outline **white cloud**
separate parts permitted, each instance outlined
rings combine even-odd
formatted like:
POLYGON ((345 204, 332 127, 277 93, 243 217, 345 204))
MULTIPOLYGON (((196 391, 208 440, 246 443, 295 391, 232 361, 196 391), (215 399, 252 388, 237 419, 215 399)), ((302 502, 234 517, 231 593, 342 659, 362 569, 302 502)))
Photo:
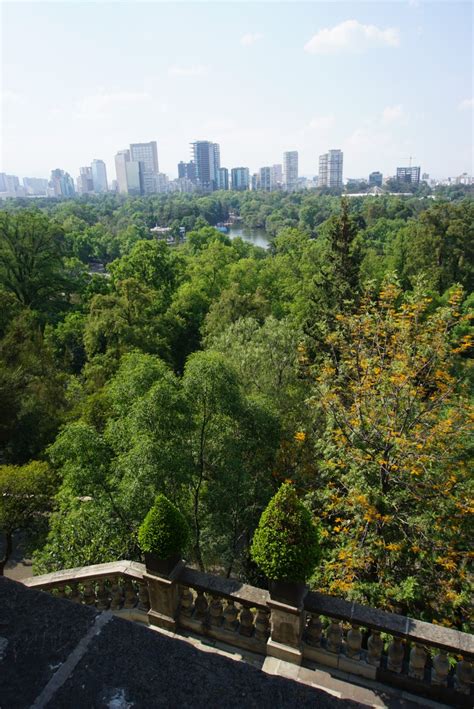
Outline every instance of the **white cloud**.
POLYGON ((382 29, 372 25, 364 25, 355 20, 347 20, 332 28, 325 28, 316 33, 304 46, 305 51, 314 54, 333 54, 343 52, 358 53, 372 48, 383 47, 398 47, 400 42, 398 29, 394 28, 382 29))
POLYGON ((404 118, 404 113, 402 105, 396 105, 394 106, 389 106, 384 109, 382 113, 382 121, 386 124, 394 123, 395 122, 400 121, 400 119, 404 118))
POLYGON ((335 118, 333 114, 324 115, 313 117, 309 123, 308 126, 310 129, 318 131, 326 131, 335 123, 335 118))
POLYGON ((249 46, 254 44, 258 41, 262 39, 263 39, 264 34, 257 32, 253 33, 247 33, 243 35, 240 39, 240 43, 245 46, 249 46))
POLYGON ((110 93, 102 92, 83 97, 76 105, 77 112, 82 116, 86 116, 95 117, 113 108, 120 107, 132 104, 141 103, 150 100, 151 96, 145 92, 114 92, 110 93))
POLYGON ((205 66, 198 64, 186 66, 180 65, 174 65, 169 68, 168 73, 170 76, 181 77, 199 77, 208 75, 208 70, 205 66))
POLYGON ((25 97, 17 92, 9 90, 0 91, 0 103, 5 104, 20 104, 25 103, 25 97))
POLYGON ((470 99, 465 99, 459 103, 458 108, 460 110, 468 110, 473 108, 474 106, 474 98, 468 98, 470 99))

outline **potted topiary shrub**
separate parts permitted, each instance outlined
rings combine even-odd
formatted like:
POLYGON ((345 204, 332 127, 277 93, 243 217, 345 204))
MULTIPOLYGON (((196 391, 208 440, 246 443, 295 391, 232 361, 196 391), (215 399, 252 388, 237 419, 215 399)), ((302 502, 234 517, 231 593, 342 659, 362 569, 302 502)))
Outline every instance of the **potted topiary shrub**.
POLYGON ((162 493, 156 497, 154 504, 147 514, 138 531, 138 539, 140 547, 144 554, 147 571, 157 574, 168 576, 179 561, 189 538, 189 529, 185 518, 175 505, 168 500, 162 493))
POLYGON ((271 597, 275 600, 296 606, 300 604, 307 590, 306 581, 314 570, 320 555, 319 532, 308 510, 298 498, 292 483, 285 483, 271 500, 261 516, 251 547, 251 557, 268 579, 271 597))

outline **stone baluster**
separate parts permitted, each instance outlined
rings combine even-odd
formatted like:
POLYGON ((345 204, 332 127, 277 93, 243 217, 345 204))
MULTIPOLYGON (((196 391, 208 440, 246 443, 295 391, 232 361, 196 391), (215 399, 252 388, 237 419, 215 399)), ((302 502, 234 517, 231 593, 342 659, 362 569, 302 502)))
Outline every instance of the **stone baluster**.
POLYGON ((203 592, 198 590, 195 602, 195 612, 196 618, 203 619, 206 617, 208 609, 208 602, 203 592))
POLYGON ((77 603, 81 603, 81 594, 79 590, 79 587, 77 582, 73 582, 70 584, 71 588, 71 592, 69 598, 72 601, 77 603))
POLYGON ((238 626, 237 615, 238 617, 238 612, 233 600, 229 599, 224 610, 224 629, 231 631, 235 631, 238 626))
POLYGON ((106 578, 102 578, 98 580, 98 585, 96 595, 97 601, 96 606, 98 610, 103 611, 108 609, 110 603, 109 594, 106 585, 106 578))
POLYGON ((223 604, 221 598, 217 596, 213 595, 209 608, 209 621, 211 626, 218 627, 222 626, 223 618, 223 604))
POLYGON ((306 631, 306 643, 312 646, 316 647, 321 645, 322 634, 323 630, 323 624, 319 615, 315 615, 311 614, 309 620, 306 631))
POLYGON ((357 625, 352 625, 347 634, 346 641, 346 650, 347 656, 356 659, 360 658, 362 643, 362 633, 357 625))
POLYGON ((256 615, 255 622, 255 635, 256 639, 266 642, 270 634, 270 615, 268 609, 259 608, 256 615))
POLYGON ((123 607, 130 609, 135 607, 137 603, 137 594, 131 579, 126 578, 124 584, 124 603, 123 607))
POLYGON ((433 659, 432 662, 431 679, 432 683, 436 685, 447 686, 447 679, 450 669, 450 663, 446 651, 440 649, 438 653, 433 659))
POLYGON ((91 606, 95 605, 96 600, 95 595, 94 583, 91 581, 85 581, 84 584, 83 597, 83 601, 85 605, 91 606))
POLYGON ((383 641, 380 636, 380 631, 376 630, 372 630, 367 643, 368 650, 367 657, 367 662, 375 667, 379 667, 381 662, 381 658, 383 650, 384 645, 383 641))
POLYGON ((340 623, 336 620, 330 619, 330 624, 327 630, 326 638, 327 642, 327 649, 331 652, 335 653, 339 653, 341 648, 342 640, 342 629, 340 623))
POLYGON ((394 636, 391 643, 389 645, 387 653, 387 669, 393 672, 399 673, 402 671, 405 649, 403 644, 401 638, 394 636))
POLYGON ((410 652, 408 673, 411 678, 422 680, 424 679, 427 653, 423 646, 419 644, 414 644, 410 652))
POLYGON ((245 606, 243 606, 239 616, 240 624, 239 630, 240 634, 248 637, 252 636, 254 628, 253 624, 254 620, 253 614, 249 608, 245 606))
POLYGON ((181 587, 180 604, 180 612, 184 615, 189 617, 192 615, 194 603, 194 597, 192 591, 187 587, 181 587))
POLYGON ((119 610, 122 606, 122 591, 121 587, 119 583, 119 577, 113 577, 111 585, 111 602, 110 606, 111 610, 119 610))
POLYGON ((148 612, 150 608, 150 604, 149 597, 148 587, 146 583, 140 582, 138 590, 139 599, 139 603, 138 605, 139 609, 148 612))
POLYGON ((455 687, 458 692, 465 694, 470 694, 471 683, 473 682, 473 665, 463 658, 462 660, 457 663, 454 680, 455 687))

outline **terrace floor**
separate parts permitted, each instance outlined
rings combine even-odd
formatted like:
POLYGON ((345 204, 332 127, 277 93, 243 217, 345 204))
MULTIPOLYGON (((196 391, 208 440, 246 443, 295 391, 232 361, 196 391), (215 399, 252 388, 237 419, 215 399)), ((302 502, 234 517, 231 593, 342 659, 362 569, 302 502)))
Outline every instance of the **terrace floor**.
POLYGON ((296 666, 270 657, 264 658, 190 636, 185 637, 151 629, 143 625, 116 617, 111 612, 99 613, 96 609, 56 598, 5 578, 0 578, 0 705, 1 709, 48 708, 80 709, 92 707, 114 709, 169 707, 226 707, 293 708, 308 707, 325 709, 345 707, 438 707, 442 705, 374 684, 365 687, 353 682, 351 677, 335 677, 320 669, 296 666))

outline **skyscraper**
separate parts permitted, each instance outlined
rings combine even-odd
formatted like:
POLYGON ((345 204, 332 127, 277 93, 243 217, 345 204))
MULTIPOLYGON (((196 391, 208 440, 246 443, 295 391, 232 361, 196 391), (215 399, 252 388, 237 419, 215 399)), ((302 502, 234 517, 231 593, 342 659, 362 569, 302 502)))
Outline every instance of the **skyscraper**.
POLYGON ((332 149, 319 157, 319 173, 318 186, 342 189, 343 183, 343 154, 341 150, 332 149))
POLYGON ((51 171, 51 179, 50 184, 53 190, 55 196, 62 196, 69 197, 74 196, 75 193, 74 182, 71 176, 66 172, 60 169, 56 169, 51 171))
POLYGON ((131 153, 129 149, 118 151, 115 157, 115 166, 119 193, 124 194, 130 194, 135 195, 142 194, 144 190, 143 169, 143 163, 136 160, 131 160, 131 153))
POLYGON ((218 144, 207 141, 195 141, 192 145, 193 156, 196 167, 196 177, 202 190, 207 192, 211 192, 218 189, 219 181, 220 155, 220 149, 218 144))
POLYGON ((249 168, 243 167, 237 167, 231 169, 231 186, 232 190, 243 191, 248 190, 250 185, 249 168))
POLYGON ((104 161, 98 159, 94 159, 91 165, 93 188, 94 192, 99 193, 103 193, 108 191, 106 168, 104 161))
POLYGON ((80 173, 76 180, 77 190, 79 194, 90 194, 94 192, 93 180, 91 167, 86 166, 80 168, 80 173))
POLYGON ((285 189, 288 191, 296 190, 298 182, 298 151, 289 151, 284 153, 283 158, 284 182, 285 189))
POLYGON ((259 188, 264 191, 271 191, 273 188, 273 168, 269 166, 264 167, 260 168, 259 175, 259 188))
POLYGON ((135 161, 141 163, 141 168, 143 187, 144 194, 149 194, 157 192, 157 179, 159 170, 158 165, 158 161, 157 144, 155 140, 147 143, 140 143, 130 144, 130 157, 131 161, 135 161))
POLYGON ((229 176, 228 169, 224 167, 220 167, 218 171, 218 188, 221 190, 228 190, 229 188, 229 176))
POLYGON ((193 160, 189 162, 180 161, 178 164, 178 178, 181 179, 185 178, 194 182, 196 181, 196 166, 193 160))
POLYGON ((407 184, 418 185, 420 181, 420 172, 421 168, 418 166, 411 166, 409 167, 397 167, 396 178, 398 182, 406 183, 407 184))
POLYGON ((272 167, 272 189, 276 189, 281 186, 282 186, 283 182, 283 164, 274 164, 272 167))

